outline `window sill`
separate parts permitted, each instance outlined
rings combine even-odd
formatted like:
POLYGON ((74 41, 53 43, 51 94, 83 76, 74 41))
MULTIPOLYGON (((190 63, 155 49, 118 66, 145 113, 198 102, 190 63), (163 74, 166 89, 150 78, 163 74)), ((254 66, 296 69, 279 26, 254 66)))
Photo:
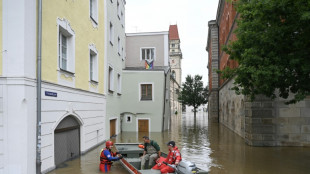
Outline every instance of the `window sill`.
POLYGON ((119 21, 121 19, 119 15, 118 16, 119 21))
POLYGON ((110 44, 113 46, 112 40, 111 42, 110 40, 110 44))
POLYGON ((70 76, 74 76, 76 74, 67 70, 65 70, 61 68, 59 70, 60 72, 70 76))
POLYGON ((118 55, 121 56, 121 55, 118 51, 118 55))
POLYGON ((152 101, 152 99, 140 99, 140 101, 152 101))
POLYGON ((123 95, 122 94, 118 92, 117 95, 119 96, 123 95))
POLYGON ((99 82, 95 80, 90 80, 89 82, 95 85, 98 85, 99 82))
POLYGON ((113 94, 115 92, 113 90, 109 89, 108 88, 108 92, 113 94))
POLYGON ((93 21, 95 25, 98 25, 98 23, 91 15, 90 18, 92 21, 92 23, 93 21))

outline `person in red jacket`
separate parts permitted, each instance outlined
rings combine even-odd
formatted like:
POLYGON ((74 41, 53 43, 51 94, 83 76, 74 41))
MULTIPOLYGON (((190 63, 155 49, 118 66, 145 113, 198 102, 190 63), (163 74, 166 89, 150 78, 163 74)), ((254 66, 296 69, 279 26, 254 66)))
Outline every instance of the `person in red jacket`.
MULTIPOLYGON (((182 160, 181 155, 178 149, 179 148, 175 146, 175 142, 173 141, 169 141, 167 144, 169 151, 167 158, 163 161, 169 164, 177 166, 181 160, 182 160)), ((155 169, 157 169, 161 171, 161 173, 173 173, 174 171, 174 169, 173 168, 159 162, 158 162, 156 167, 152 168, 155 169)))
POLYGON ((120 155, 118 155, 118 152, 115 153, 111 151, 111 149, 113 146, 113 142, 111 141, 106 141, 106 148, 102 149, 100 153, 100 165, 99 167, 100 171, 105 172, 109 172, 113 162, 111 161, 116 161, 121 159, 124 157, 120 155))

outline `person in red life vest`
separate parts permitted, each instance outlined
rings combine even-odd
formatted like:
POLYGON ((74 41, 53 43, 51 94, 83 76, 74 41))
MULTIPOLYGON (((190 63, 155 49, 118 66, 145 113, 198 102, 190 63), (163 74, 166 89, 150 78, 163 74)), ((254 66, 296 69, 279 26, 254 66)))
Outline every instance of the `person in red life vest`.
MULTIPOLYGON (((173 141, 169 141, 167 144, 169 151, 167 158, 163 161, 169 164, 177 166, 181 160, 182 160, 181 155, 178 149, 179 148, 175 146, 175 142, 173 141)), ((158 162, 156 167, 155 165, 153 168, 161 171, 161 173, 173 173, 175 170, 173 168, 161 163, 162 162, 158 162)))
POLYGON ((113 146, 113 142, 111 141, 106 141, 106 146, 105 148, 101 150, 100 155, 100 165, 99 167, 100 171, 105 172, 111 171, 110 170, 113 162, 111 161, 117 161, 123 158, 123 156, 119 155, 118 152, 115 153, 111 151, 111 149, 113 146))

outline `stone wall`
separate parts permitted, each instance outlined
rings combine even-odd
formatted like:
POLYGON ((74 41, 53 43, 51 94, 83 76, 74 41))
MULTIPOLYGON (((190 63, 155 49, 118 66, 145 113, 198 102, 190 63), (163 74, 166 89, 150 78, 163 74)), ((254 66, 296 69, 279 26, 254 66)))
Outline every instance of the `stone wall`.
POLYGON ((246 118, 245 122, 246 126, 246 135, 245 140, 247 144, 255 146, 310 146, 310 98, 305 99, 305 100, 295 104, 287 105, 284 103, 288 100, 281 99, 283 98, 278 98, 272 101, 268 98, 262 96, 258 96, 254 102, 246 101, 246 118))
POLYGON ((221 123, 242 137, 244 137, 244 132, 245 126, 244 121, 245 123, 245 109, 244 105, 245 97, 242 95, 237 95, 236 96, 235 91, 229 89, 233 87, 233 85, 234 79, 227 81, 220 90, 219 93, 219 122, 221 123))
POLYGON ((210 122, 216 122, 216 124, 219 120, 219 110, 218 106, 219 106, 218 104, 219 100, 218 95, 218 90, 214 90, 209 93, 208 104, 208 117, 210 122))

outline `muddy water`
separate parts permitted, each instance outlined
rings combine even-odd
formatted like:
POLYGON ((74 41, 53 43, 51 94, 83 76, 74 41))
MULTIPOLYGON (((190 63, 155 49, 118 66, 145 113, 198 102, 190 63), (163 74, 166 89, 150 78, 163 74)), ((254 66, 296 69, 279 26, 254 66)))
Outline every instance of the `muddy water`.
MULTIPOLYGON (((251 147, 246 145, 243 139, 226 128, 218 124, 208 124, 207 113, 200 112, 197 116, 195 121, 192 113, 188 113, 176 116, 172 116, 171 130, 160 133, 122 133, 112 140, 115 142, 132 143, 141 142, 144 135, 148 135, 152 139, 158 142, 163 152, 168 152, 166 143, 171 140, 175 141, 181 152, 183 159, 190 160, 196 163, 197 166, 208 171, 212 174, 274 174, 310 174, 310 148, 294 147, 251 147)), ((101 173, 98 171, 99 159, 99 155, 100 149, 104 146, 101 146, 76 159, 67 162, 61 167, 49 173, 52 174, 84 174, 101 173)), ((123 174, 128 173, 122 167, 119 162, 114 162, 112 169, 111 174, 123 174)))

